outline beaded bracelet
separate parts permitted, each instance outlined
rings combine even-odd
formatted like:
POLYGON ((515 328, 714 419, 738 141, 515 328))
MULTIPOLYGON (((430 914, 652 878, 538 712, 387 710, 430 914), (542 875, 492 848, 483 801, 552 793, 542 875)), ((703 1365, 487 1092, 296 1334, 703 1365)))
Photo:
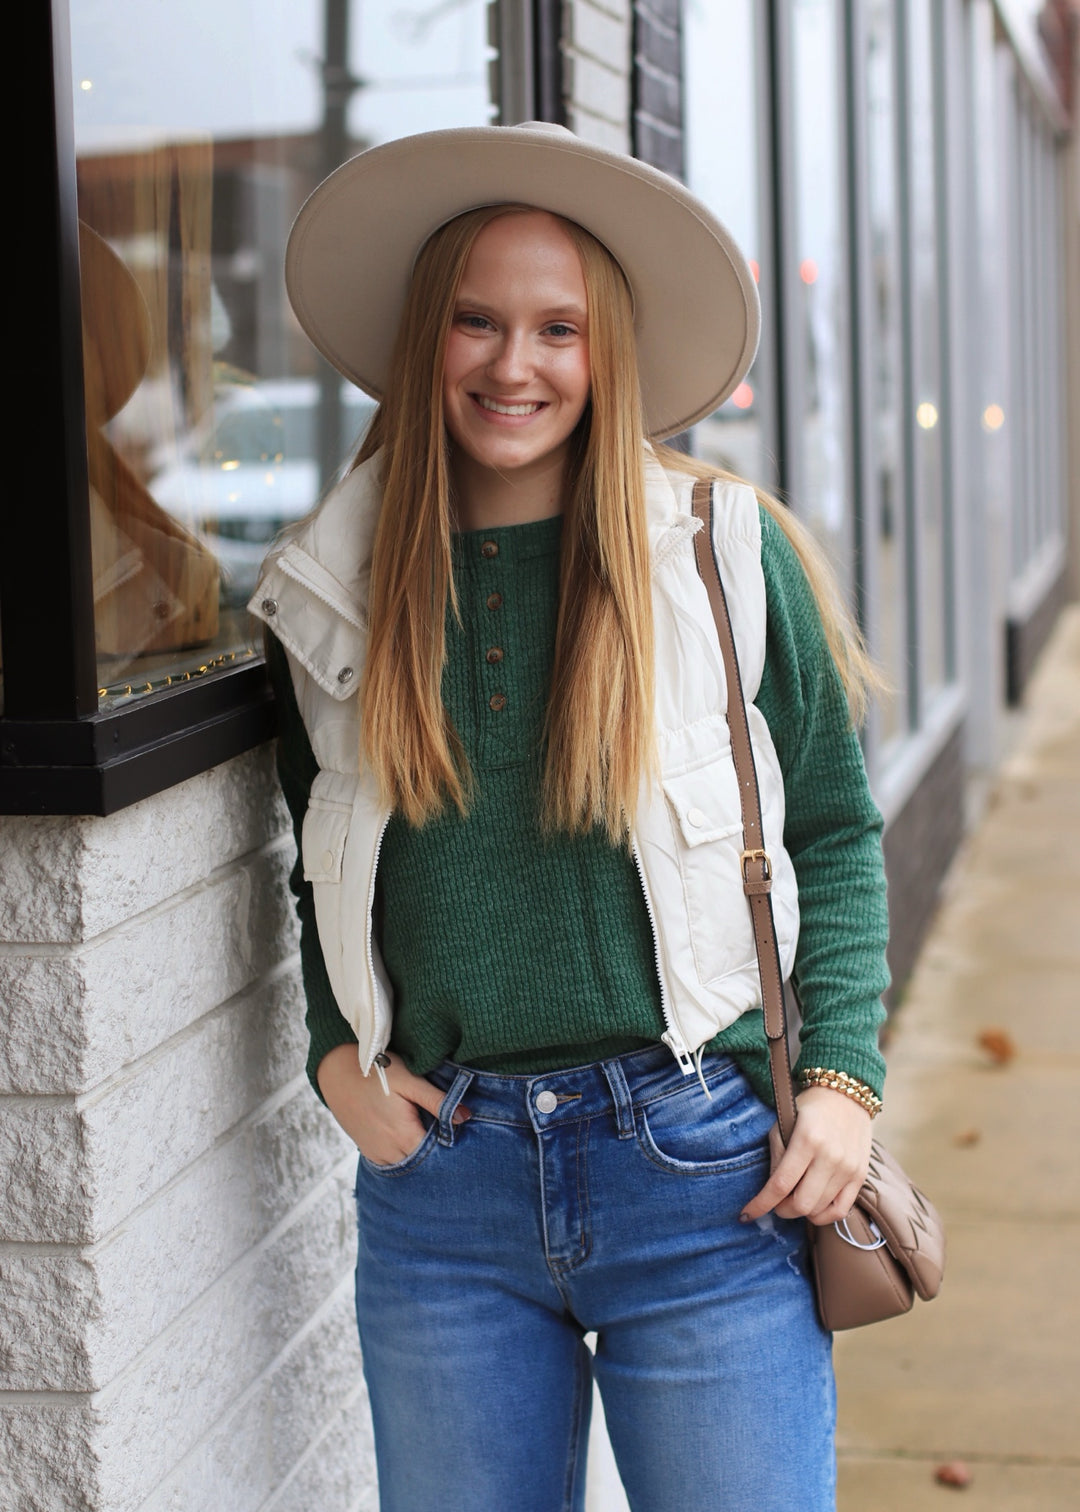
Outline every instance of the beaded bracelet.
POLYGON ((856 1102, 874 1119, 882 1110, 882 1101, 869 1086, 852 1077, 848 1073, 820 1067, 813 1067, 801 1071, 799 1077, 801 1087, 822 1086, 842 1093, 856 1102))

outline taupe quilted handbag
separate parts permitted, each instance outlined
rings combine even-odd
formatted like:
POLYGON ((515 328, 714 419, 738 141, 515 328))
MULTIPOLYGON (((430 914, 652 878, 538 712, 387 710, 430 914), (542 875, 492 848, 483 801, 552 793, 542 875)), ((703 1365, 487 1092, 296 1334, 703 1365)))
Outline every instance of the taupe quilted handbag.
MULTIPOLYGON (((867 1179, 847 1219, 824 1227, 807 1224, 818 1311, 824 1326, 831 1330, 848 1329, 909 1312, 916 1295, 930 1301, 941 1287, 945 1254, 944 1225, 932 1204, 911 1182, 897 1162, 874 1141, 867 1179)), ((696 564, 707 590, 722 652, 728 689, 728 718, 734 763, 739 782, 743 829, 743 885, 753 921, 778 1126, 785 1146, 794 1132, 797 1110, 790 1065, 782 976, 771 905, 771 867, 764 843, 759 793, 734 640, 723 587, 712 545, 712 490, 708 480, 698 480, 693 489, 693 510, 704 526, 695 537, 696 564)))

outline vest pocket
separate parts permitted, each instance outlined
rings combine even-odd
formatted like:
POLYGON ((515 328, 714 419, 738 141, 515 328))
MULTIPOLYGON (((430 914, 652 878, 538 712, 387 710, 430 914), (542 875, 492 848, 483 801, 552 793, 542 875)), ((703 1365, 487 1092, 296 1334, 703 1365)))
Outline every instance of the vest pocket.
POLYGON ((682 879, 690 940, 700 981, 705 984, 745 967, 755 956, 748 905, 742 888, 740 859, 743 846, 742 818, 736 774, 729 750, 715 760, 689 771, 660 778, 673 822, 675 856, 682 879))
POLYGON ((313 796, 304 818, 302 832, 303 873, 305 880, 315 883, 339 883, 341 879, 342 863, 352 810, 352 806, 313 796))

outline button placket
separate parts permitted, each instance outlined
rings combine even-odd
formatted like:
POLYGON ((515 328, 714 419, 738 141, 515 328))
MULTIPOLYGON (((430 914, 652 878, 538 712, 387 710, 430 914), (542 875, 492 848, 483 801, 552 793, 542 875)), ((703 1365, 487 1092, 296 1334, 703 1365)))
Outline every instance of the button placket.
MULTIPOLYGON (((506 655, 502 630, 496 631, 493 625, 489 638, 477 648, 483 658, 480 669, 480 678, 487 709, 485 740, 494 739, 501 747, 511 736, 508 715, 510 700, 506 688, 504 662, 506 655)), ((488 538, 480 542, 479 553, 485 565, 501 570, 500 545, 497 540, 488 538)), ((501 590, 491 590, 484 593, 484 604, 490 613, 502 609, 504 600, 501 590)))

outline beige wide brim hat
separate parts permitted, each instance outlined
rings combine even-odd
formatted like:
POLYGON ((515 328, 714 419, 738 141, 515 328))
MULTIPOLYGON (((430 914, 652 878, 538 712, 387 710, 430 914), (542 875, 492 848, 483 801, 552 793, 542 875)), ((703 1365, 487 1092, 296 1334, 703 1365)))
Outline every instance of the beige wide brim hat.
POLYGON ((712 412, 735 390, 753 362, 760 326, 758 294, 749 265, 729 232, 681 182, 635 159, 586 143, 564 128, 542 122, 517 126, 450 129, 401 138, 363 152, 337 169, 307 199, 292 228, 286 254, 286 285, 297 319, 313 343, 343 375, 377 400, 381 399, 412 269, 423 243, 441 226, 471 208, 510 202, 529 204, 576 222, 600 240, 618 260, 631 286, 646 428, 653 440, 671 436, 712 412))

